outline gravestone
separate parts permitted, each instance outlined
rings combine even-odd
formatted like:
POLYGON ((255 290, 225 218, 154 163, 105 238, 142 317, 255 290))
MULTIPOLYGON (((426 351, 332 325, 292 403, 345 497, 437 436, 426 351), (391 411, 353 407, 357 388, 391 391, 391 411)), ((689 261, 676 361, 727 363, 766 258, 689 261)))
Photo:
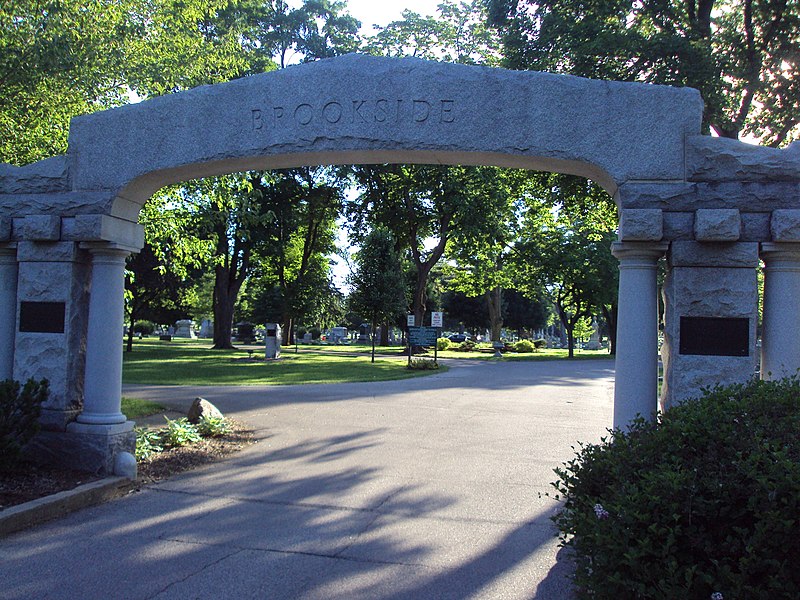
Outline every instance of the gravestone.
POLYGON ((174 337, 180 338, 191 339, 196 339, 197 337, 194 330, 194 322, 191 320, 178 320, 175 325, 174 337))

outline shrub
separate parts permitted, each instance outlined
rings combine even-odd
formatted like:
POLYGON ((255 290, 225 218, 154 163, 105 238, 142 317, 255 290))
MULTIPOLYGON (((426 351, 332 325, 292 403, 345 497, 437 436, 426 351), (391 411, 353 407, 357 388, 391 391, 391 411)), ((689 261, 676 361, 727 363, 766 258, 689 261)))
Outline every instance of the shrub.
POLYGON ((312 340, 319 340, 321 336, 321 331, 319 327, 311 327, 308 331, 310 332, 312 336, 312 340))
POLYGON ((432 360, 424 359, 425 358, 414 359, 412 358, 408 366, 408 369, 413 370, 435 370, 439 368, 438 363, 432 360))
POLYGON ((446 350, 450 347, 451 343, 449 339, 447 338, 441 337, 437 339, 437 349, 438 351, 442 351, 446 350))
POLYGON ((23 448, 39 430, 39 419, 42 404, 46 401, 49 395, 49 382, 45 379, 38 382, 30 378, 23 386, 18 382, 9 379, 0 382, 0 465, 11 465, 19 460, 23 448))
POLYGON ((581 445, 575 458, 556 471, 559 479, 554 485, 566 503, 554 519, 561 532, 562 544, 574 549, 579 598, 643 598, 674 599, 701 598, 751 599, 800 598, 800 571, 794 567, 800 558, 798 510, 800 506, 800 384, 796 378, 777 382, 759 381, 707 391, 702 398, 670 409, 655 422, 636 420, 627 432, 617 430, 598 444, 581 445))
POLYGON ((476 343, 471 340, 467 340, 462 342, 453 348, 453 350, 463 352, 473 351, 476 347, 476 343))
POLYGON ((518 340, 513 346, 513 351, 520 353, 527 353, 534 352, 536 349, 534 343, 528 340, 518 340))
POLYGON ((544 339, 537 339, 533 341, 534 347, 537 349, 543 349, 547 347, 547 341, 544 339))

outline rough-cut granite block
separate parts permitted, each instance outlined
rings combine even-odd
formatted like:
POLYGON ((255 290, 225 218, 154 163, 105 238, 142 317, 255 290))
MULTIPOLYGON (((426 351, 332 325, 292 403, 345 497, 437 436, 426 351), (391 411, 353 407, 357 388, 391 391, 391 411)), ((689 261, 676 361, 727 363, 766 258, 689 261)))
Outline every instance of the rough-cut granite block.
MULTIPOLYGON (((758 264, 758 242, 747 242, 725 243, 721 242, 709 243, 704 243, 693 241, 676 241, 671 244, 667 257, 668 263, 674 267, 716 267, 755 268, 758 264)), ((706 274, 713 277, 717 274, 706 274)))
POLYGON ((779 209, 773 211, 770 223, 772 241, 777 242, 795 242, 800 241, 800 209, 779 209))
POLYGON ((60 239, 61 227, 61 220, 59 216, 53 215, 29 215, 24 218, 23 229, 23 235, 24 239, 32 241, 57 241, 60 239))
POLYGON ((741 233, 741 221, 740 214, 738 209, 698 209, 696 212, 694 225, 695 237, 698 241, 707 242, 734 242, 739 240, 741 233))
POLYGON ((660 241, 663 236, 663 220, 662 211, 658 209, 622 209, 620 218, 619 229, 619 237, 620 241, 660 241))

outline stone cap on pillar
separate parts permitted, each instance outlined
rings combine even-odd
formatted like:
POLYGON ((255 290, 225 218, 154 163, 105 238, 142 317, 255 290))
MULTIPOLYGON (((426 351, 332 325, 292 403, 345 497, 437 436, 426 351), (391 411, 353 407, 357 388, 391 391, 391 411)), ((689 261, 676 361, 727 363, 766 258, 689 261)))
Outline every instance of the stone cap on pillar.
POLYGON ((63 219, 63 236, 65 240, 89 243, 111 243, 130 250, 132 252, 136 252, 144 246, 144 228, 139 224, 107 215, 98 214, 96 215, 80 215, 63 219))

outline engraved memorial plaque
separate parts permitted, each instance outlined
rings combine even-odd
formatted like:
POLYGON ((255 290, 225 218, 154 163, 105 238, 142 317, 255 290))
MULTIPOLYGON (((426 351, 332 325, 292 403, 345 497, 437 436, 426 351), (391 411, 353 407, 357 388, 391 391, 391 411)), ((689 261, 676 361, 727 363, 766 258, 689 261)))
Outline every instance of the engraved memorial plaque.
POLYGON ((728 318, 680 317, 680 339, 679 354, 686 355, 730 356, 741 357, 749 356, 749 318, 728 318))
POLYGON ((65 303, 61 302, 26 302, 24 301, 20 303, 20 313, 19 332, 47 333, 64 333, 65 329, 65 303))

